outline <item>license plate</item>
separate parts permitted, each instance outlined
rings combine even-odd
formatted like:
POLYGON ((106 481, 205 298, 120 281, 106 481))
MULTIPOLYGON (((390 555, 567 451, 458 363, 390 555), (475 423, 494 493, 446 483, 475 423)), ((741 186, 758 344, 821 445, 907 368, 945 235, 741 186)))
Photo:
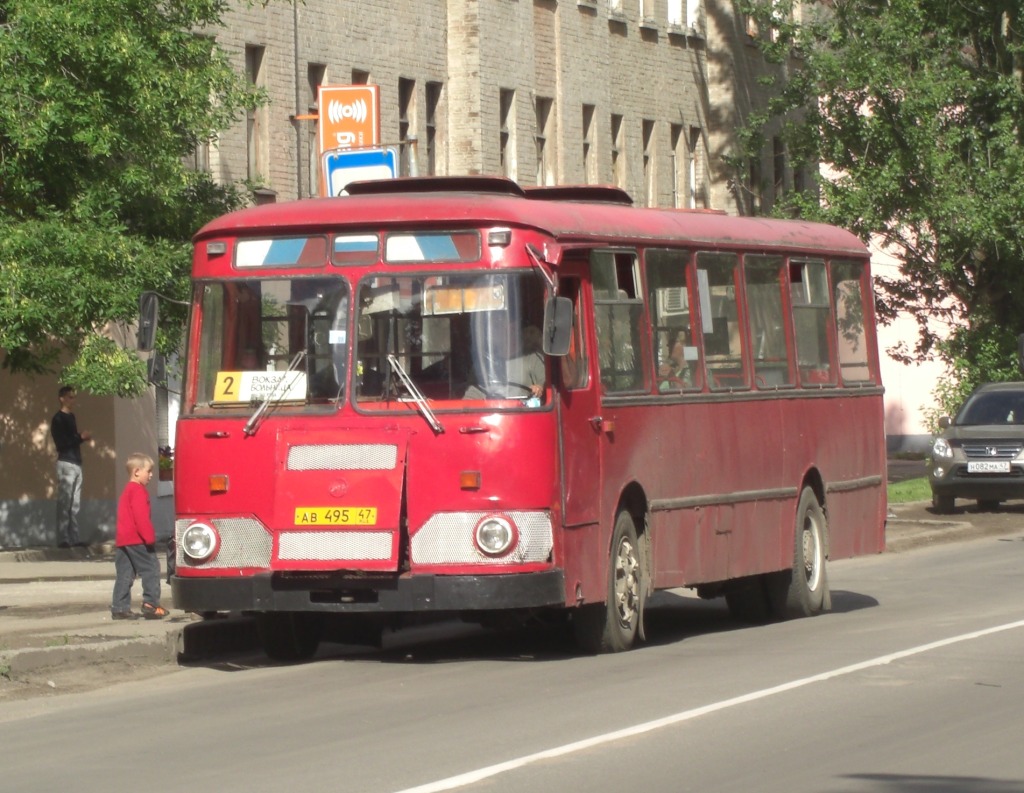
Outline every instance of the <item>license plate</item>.
POLYGON ((377 520, 377 509, 373 507, 298 507, 295 511, 295 525, 300 526, 350 526, 354 525, 367 526, 375 525, 377 520))
POLYGON ((1010 473, 1010 465, 1009 461, 973 461, 968 463, 968 473, 1010 473))

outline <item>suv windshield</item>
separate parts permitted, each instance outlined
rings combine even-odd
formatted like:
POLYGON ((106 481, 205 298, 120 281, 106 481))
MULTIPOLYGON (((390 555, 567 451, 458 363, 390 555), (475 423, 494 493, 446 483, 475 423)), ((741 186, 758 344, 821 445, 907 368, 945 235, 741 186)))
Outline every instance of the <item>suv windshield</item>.
POLYGON ((956 425, 991 425, 1024 423, 1024 391, 995 390, 978 392, 970 399, 960 412, 956 419, 956 425))
POLYGON ((343 278, 308 277, 304 278, 246 279, 198 283, 200 311, 199 361, 196 376, 196 408, 249 408, 265 400, 275 403, 299 405, 334 402, 343 396, 347 353, 348 289, 343 278), (303 353, 292 372, 286 372, 299 353, 303 353))
POLYGON ((428 402, 474 402, 537 406, 545 401, 546 363, 540 346, 545 283, 532 271, 517 273, 373 277, 359 284, 356 308, 356 400, 367 409, 388 409, 394 401, 407 402, 411 396, 387 358, 391 354, 428 402))

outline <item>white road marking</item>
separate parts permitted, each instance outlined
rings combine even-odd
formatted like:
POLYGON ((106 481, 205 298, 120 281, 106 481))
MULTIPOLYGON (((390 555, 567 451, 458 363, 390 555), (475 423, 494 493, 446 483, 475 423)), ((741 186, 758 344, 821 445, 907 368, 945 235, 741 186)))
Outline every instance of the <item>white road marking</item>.
POLYGON ((455 789, 541 761, 565 756, 605 744, 651 732, 736 706, 762 699, 813 684, 844 676, 951 645, 1014 629, 1024 628, 1024 620, 1021 620, 932 642, 836 669, 678 713, 665 717, 503 762, 426 784, 402 790, 396 793, 436 793, 455 789))

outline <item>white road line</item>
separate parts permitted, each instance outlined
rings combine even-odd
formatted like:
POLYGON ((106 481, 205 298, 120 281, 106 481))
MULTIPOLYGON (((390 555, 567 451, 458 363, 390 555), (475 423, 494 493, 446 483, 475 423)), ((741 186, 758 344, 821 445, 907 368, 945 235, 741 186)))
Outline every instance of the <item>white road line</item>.
POLYGON ((561 757, 602 745, 668 727, 709 714, 800 688, 812 684, 840 677, 955 644, 1018 628, 1024 628, 1023 620, 936 641, 808 677, 799 679, 626 728, 517 758, 437 781, 399 791, 396 793, 436 793, 455 789, 544 760, 561 757))

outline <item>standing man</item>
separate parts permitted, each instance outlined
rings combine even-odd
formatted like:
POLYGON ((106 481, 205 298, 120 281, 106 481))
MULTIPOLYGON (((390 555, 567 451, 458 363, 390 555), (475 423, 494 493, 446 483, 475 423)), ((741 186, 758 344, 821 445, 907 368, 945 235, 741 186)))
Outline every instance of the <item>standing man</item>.
POLYGON ((64 386, 59 389, 58 396, 61 407, 51 420, 51 432, 58 454, 56 467, 58 488, 57 503, 57 535, 59 548, 85 545, 79 538, 77 519, 80 503, 82 483, 82 460, 80 446, 92 437, 86 430, 80 433, 77 428, 76 419, 72 409, 77 395, 71 386, 64 386))

